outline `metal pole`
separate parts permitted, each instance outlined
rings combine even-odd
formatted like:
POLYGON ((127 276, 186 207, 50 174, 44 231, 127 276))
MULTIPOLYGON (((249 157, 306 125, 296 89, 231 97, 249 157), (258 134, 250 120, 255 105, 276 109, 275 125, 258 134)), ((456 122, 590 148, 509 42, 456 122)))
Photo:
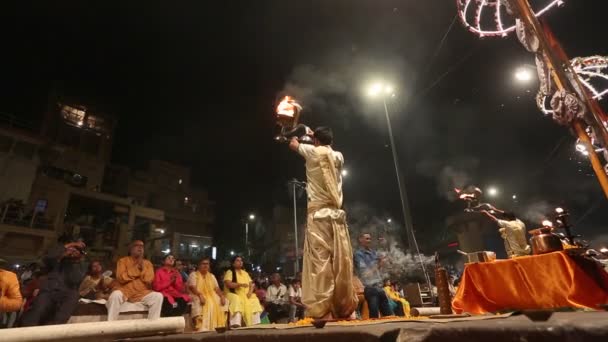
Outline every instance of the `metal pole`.
POLYGON ((294 277, 296 276, 299 271, 299 266, 298 245, 299 247, 298 240, 298 235, 297 214, 297 204, 296 197, 297 199, 296 190, 296 183, 294 179, 293 186, 293 200, 294 222, 294 233, 295 247, 294 251, 295 259, 295 266, 294 277))
POLYGON ((408 200, 404 182, 403 182, 399 166, 393 134, 389 114, 387 103, 385 98, 383 98, 384 107, 387 123, 390 142, 393 158, 396 175, 399 189, 405 228, 408 246, 410 250, 414 250, 414 245, 411 240, 412 234, 412 225, 410 212, 408 200))
POLYGON ((431 294, 431 298, 433 298, 432 285, 421 255, 415 236, 411 219, 409 204, 404 182, 400 171, 392 129, 386 98, 383 98, 383 102, 384 106, 388 129, 389 136, 397 178, 401 201, 407 240, 410 251, 414 251, 418 256, 427 285, 431 294))
MULTIPOLYGON (((245 245, 247 252, 248 256, 248 260, 250 257, 250 252, 248 242, 248 236, 249 228, 247 220, 245 223, 246 236, 245 239, 245 245)), ((249 261, 250 263, 250 260, 249 261)))

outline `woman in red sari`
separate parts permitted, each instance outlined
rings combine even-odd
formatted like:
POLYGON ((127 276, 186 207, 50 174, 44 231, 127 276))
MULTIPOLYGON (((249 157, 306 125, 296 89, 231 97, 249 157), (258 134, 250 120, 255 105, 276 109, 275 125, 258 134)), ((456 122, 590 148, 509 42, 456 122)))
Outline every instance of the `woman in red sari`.
POLYGON ((187 304, 191 299, 185 292, 185 287, 181 276, 178 270, 174 268, 175 258, 171 255, 166 255, 163 259, 163 266, 156 271, 153 283, 153 289, 158 292, 162 293, 164 298, 163 301, 161 313, 161 317, 165 317, 180 316, 184 314, 187 308, 187 304))

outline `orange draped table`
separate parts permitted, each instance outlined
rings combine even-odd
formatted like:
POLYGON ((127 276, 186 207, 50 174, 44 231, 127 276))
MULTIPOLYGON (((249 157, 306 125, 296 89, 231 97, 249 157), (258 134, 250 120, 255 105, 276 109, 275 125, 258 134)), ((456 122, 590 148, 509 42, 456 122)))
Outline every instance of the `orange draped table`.
POLYGON ((542 255, 529 256, 506 260, 499 260, 492 262, 467 264, 464 271, 458 290, 452 304, 453 310, 457 313, 484 314, 507 310, 540 309, 554 309, 563 307, 598 309, 598 305, 608 303, 608 274, 601 268, 591 261, 578 256, 570 256, 565 252, 555 252, 542 255))

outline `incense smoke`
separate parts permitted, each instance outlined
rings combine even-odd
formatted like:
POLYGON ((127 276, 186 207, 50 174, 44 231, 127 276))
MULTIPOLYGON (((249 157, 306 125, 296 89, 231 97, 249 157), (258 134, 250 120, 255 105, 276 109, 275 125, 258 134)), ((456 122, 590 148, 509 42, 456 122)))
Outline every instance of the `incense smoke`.
POLYGON ((522 218, 528 221, 533 224, 540 224, 543 220, 547 219, 548 213, 552 212, 553 207, 549 203, 545 201, 538 201, 526 206, 525 209, 520 215, 522 218))
POLYGON ((326 101, 325 97, 345 94, 347 91, 347 83, 343 75, 337 72, 324 71, 312 65, 300 65, 295 68, 289 77, 284 87, 279 94, 294 96, 303 106, 305 111, 314 108, 314 111, 326 112, 330 112, 334 114, 347 113, 349 108, 338 101, 326 101))
POLYGON ((479 160, 472 157, 465 157, 451 162, 446 165, 445 163, 437 160, 424 160, 416 165, 417 172, 421 175, 435 179, 437 183, 437 190, 438 194, 450 201, 455 201, 458 197, 454 190, 456 188, 461 188, 472 184, 473 178, 471 174, 475 172, 479 164, 479 160))
MULTIPOLYGON (((406 251, 404 247, 404 228, 400 224, 393 221, 390 223, 385 219, 381 218, 375 210, 366 205, 360 204, 356 204, 348 210, 349 224, 349 228, 353 250, 356 251, 359 245, 358 240, 360 234, 365 233, 369 233, 373 239, 372 248, 376 250, 379 255, 385 255, 387 260, 382 270, 382 275, 384 279, 398 280, 404 282, 409 281, 425 282, 419 256, 406 251)), ((426 268, 428 274, 432 276, 434 257, 430 256, 421 255, 422 261, 426 268)))

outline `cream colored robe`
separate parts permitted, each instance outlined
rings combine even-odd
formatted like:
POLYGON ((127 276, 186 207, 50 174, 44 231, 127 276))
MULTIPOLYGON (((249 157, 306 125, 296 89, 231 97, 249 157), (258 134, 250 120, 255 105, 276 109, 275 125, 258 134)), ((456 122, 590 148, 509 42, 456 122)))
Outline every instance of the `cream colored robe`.
POLYGON ((341 172, 344 161, 341 153, 333 151, 329 146, 322 146, 314 147, 310 145, 300 144, 298 151, 306 160, 308 204, 307 226, 305 234, 302 281, 302 302, 308 307, 306 315, 310 317, 321 318, 331 313, 335 319, 349 317, 356 308, 358 301, 353 284, 353 254, 346 219, 346 212, 341 209, 343 200, 341 172))

